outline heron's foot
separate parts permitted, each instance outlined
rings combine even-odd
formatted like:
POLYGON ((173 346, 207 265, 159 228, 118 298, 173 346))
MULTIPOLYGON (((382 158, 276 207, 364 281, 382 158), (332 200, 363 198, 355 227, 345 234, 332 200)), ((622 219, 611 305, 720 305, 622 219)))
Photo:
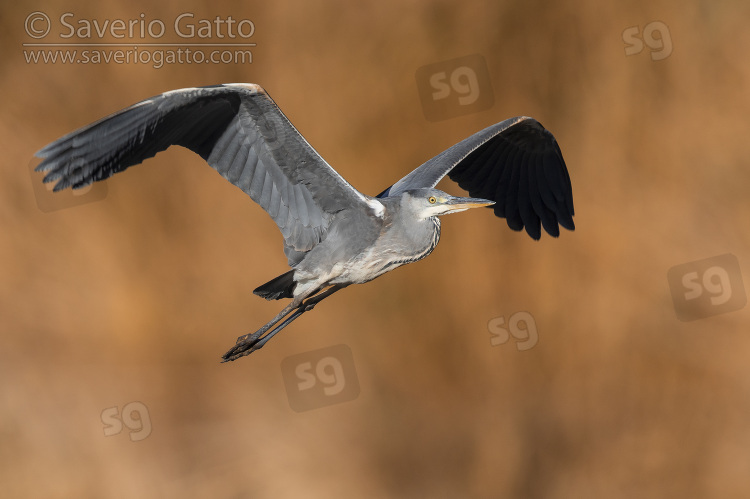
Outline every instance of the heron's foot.
POLYGON ((271 322, 265 325, 256 332, 238 337, 235 345, 221 357, 223 362, 233 361, 244 356, 248 355, 264 346, 267 341, 285 326, 289 322, 285 321, 280 326, 274 327, 279 322, 271 322), (273 326, 273 330, 269 331, 273 326))
POLYGON ((284 312, 257 331, 251 334, 239 337, 236 344, 222 356, 222 362, 233 361, 244 356, 248 355, 264 346, 271 338, 304 313, 306 309, 302 306, 298 306, 294 312, 281 322, 281 320, 289 312, 284 312))
POLYGON ((253 352, 260 349, 263 345, 258 345, 259 341, 257 338, 252 338, 250 333, 239 338, 237 343, 222 356, 222 363, 236 360, 253 352))
POLYGON ((265 342, 262 337, 275 323, 270 322, 255 332, 238 337, 235 345, 222 356, 222 362, 232 361, 249 354, 261 348, 265 342))

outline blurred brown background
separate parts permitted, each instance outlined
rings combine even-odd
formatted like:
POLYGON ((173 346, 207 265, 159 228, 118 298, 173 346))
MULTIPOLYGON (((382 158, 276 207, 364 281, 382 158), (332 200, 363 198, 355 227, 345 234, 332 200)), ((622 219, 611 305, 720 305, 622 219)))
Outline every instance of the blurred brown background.
MULTIPOLYGON (((324 3, 252 2, 71 1, 2 6, 0 72, 2 154, 0 272, 0 496, 16 498, 119 497, 500 497, 511 498, 750 497, 750 307, 683 323, 676 317, 666 273, 671 267, 728 253, 736 255, 745 279, 750 279, 750 127, 748 120, 750 69, 750 4, 740 1, 630 2, 616 7, 589 0, 555 4, 537 1, 324 3), (46 212, 38 209, 29 169, 34 151, 60 136, 123 107, 166 90, 225 82, 255 82, 264 86, 310 143, 356 187, 372 196, 417 165, 479 129, 514 115, 533 115, 558 137, 573 181, 577 231, 535 242, 483 211, 445 217, 441 244, 430 258, 332 298, 279 335, 261 351, 230 365, 218 359, 239 335, 255 330, 283 306, 251 295, 252 289, 286 269, 279 233, 267 215, 189 151, 175 148, 108 180, 103 200, 46 212), (27 63, 24 21, 33 10, 45 12, 55 23, 67 11, 79 19, 162 19, 168 29, 180 13, 194 12, 194 19, 252 19, 253 64, 61 64, 27 63), (419 67, 472 54, 483 56, 491 77, 495 103, 489 110, 436 122, 425 120, 414 75, 419 67), (350 347, 361 390, 356 400, 298 413, 290 408, 280 366, 286 357, 339 344, 350 347), (528 310, 537 325, 538 344, 520 352, 514 340, 492 347, 488 322, 528 310), (130 429, 106 437, 103 411, 133 402, 145 405, 152 430, 143 441, 130 441, 130 429), (663 60, 652 46, 627 56, 626 29, 664 22, 673 52, 663 60)), ((59 23, 44 41, 140 43, 141 39, 60 39, 59 23)), ((216 36, 186 42, 233 42, 216 36)))

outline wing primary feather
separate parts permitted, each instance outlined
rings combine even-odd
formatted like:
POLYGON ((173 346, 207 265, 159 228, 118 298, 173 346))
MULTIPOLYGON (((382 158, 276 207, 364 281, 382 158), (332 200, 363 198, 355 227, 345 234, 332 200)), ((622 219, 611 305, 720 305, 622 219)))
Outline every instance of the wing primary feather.
POLYGON ((490 176, 494 173, 497 168, 497 157, 501 155, 502 151, 502 146, 495 141, 490 141, 481 147, 485 147, 485 153, 475 158, 466 170, 467 176, 466 189, 472 196, 476 197, 487 198, 492 196, 495 187, 489 180, 490 176))
POLYGON ((537 155, 537 160, 535 165, 537 182, 542 200, 544 204, 548 209, 553 210, 557 207, 557 202, 549 181, 544 171, 545 167, 545 156, 548 152, 542 152, 537 155))
POLYGON ((565 165, 565 162, 562 153, 556 140, 553 139, 555 151, 560 163, 560 168, 562 173, 563 181, 563 187, 565 194, 566 204, 568 208, 570 215, 574 215, 574 209, 572 191, 572 186, 569 174, 565 165))
POLYGON ((518 231, 522 230, 523 226, 523 222, 520 215, 518 203, 518 195, 520 178, 519 169, 515 167, 518 154, 518 150, 514 150, 513 158, 509 164, 510 176, 506 189, 504 197, 505 201, 505 215, 508 226, 513 230, 518 231))
POLYGON ((529 158, 530 153, 527 150, 521 149, 521 156, 514 166, 519 172, 518 205, 520 215, 527 232, 533 239, 538 240, 541 236, 540 221, 539 217, 534 211, 532 202, 530 181, 529 158))
POLYGON ((508 147, 508 153, 505 160, 502 174, 496 188, 495 196, 490 199, 496 200, 495 209, 495 214, 500 217, 506 217, 507 209, 508 194, 512 188, 516 188, 513 182, 514 167, 513 167, 515 159, 519 152, 517 148, 508 147))
POLYGON ((555 237, 559 237, 559 229, 556 216, 544 203, 542 192, 546 179, 539 177, 540 172, 538 167, 542 160, 542 153, 534 153, 529 165, 529 175, 530 181, 529 186, 531 191, 530 194, 533 206, 535 211, 538 215, 546 232, 555 237))
POLYGON ((478 192, 476 197, 480 197, 493 200, 499 180, 503 170, 504 165, 503 163, 504 159, 507 155, 507 148, 502 143, 498 142, 493 145, 493 154, 488 159, 488 168, 483 171, 481 192, 478 192))
MULTIPOLYGON (((482 196, 478 197, 485 197, 496 202, 501 201, 496 198, 500 182, 504 173, 507 169, 507 158, 511 151, 511 148, 507 146, 507 144, 500 142, 497 147, 497 155, 492 158, 493 164, 493 168, 486 181, 487 188, 482 196)), ((487 208, 491 209, 494 207, 490 206, 487 208)), ((504 207, 504 203, 501 203, 504 207)))
POLYGON ((525 167, 528 173, 528 181, 529 197, 533 211, 542 222, 544 217, 543 204, 536 175, 536 163, 538 154, 534 151, 529 151, 527 154, 527 161, 525 167))
POLYGON ((544 157, 544 174, 557 202, 564 201, 565 197, 564 190, 564 182, 559 171, 559 162, 555 154, 547 153, 544 157))

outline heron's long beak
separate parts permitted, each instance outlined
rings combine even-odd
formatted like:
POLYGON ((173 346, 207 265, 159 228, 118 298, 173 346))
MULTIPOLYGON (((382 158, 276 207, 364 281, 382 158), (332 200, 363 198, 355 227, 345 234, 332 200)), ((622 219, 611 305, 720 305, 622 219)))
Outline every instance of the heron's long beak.
POLYGON ((489 206, 495 204, 495 201, 478 198, 470 198, 454 197, 447 201, 446 205, 449 209, 447 213, 453 213, 463 211, 468 209, 489 206))

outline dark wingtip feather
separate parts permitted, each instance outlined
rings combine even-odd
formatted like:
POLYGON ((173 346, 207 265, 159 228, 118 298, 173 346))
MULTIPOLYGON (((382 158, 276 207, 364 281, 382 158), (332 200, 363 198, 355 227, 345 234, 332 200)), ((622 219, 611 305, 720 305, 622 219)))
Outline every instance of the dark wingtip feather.
POLYGON ((563 218, 559 220, 560 225, 564 228, 570 231, 575 231, 575 225, 573 220, 570 216, 570 215, 566 218, 563 218))
POLYGON ((541 238, 542 229, 554 238, 560 235, 560 226, 573 231, 573 204, 571 183, 564 160, 554 136, 533 118, 521 117, 497 124, 493 135, 487 135, 488 128, 461 142, 474 148, 448 171, 449 176, 473 196, 490 199, 496 202, 492 208, 496 216, 506 219, 509 228, 518 232, 525 227, 529 236, 536 240, 541 238), (471 142, 474 137, 482 142, 471 142))
POLYGON ((538 217, 536 219, 526 224, 525 226, 527 234, 534 240, 539 240, 541 237, 541 226, 538 217))

